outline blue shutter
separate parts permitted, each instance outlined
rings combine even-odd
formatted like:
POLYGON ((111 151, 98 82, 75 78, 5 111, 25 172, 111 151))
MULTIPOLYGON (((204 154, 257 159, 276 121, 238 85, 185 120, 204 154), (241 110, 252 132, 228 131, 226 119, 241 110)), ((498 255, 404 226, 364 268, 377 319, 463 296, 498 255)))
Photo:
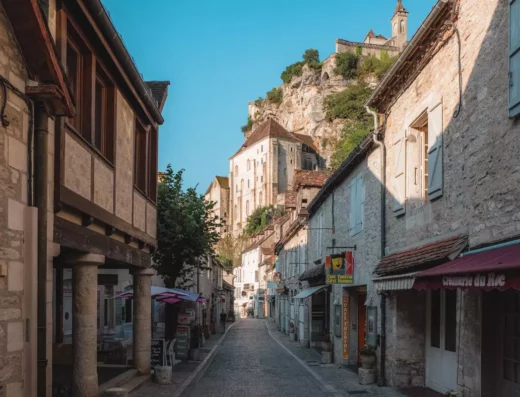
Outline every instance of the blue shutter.
POLYGON ((350 234, 351 236, 355 234, 356 220, 357 203, 357 199, 356 188, 357 188, 356 179, 352 180, 349 186, 350 190, 350 207, 349 222, 349 226, 350 234))
POLYGON ((392 177, 394 190, 393 195, 393 211, 394 215, 399 216, 406 212, 406 138, 406 131, 402 131, 394 142, 393 147, 394 166, 391 172, 393 173, 392 177))
POLYGON ((442 103, 441 103, 428 112, 428 198, 432 200, 443 195, 443 132, 442 107, 442 103))
POLYGON ((509 3, 509 59, 509 116, 514 117, 520 114, 520 0, 510 0, 509 3))
POLYGON ((361 232, 363 230, 364 220, 364 212, 365 192, 365 188, 363 179, 362 175, 359 175, 358 180, 358 186, 357 190, 358 198, 359 209, 358 222, 358 232, 361 232))

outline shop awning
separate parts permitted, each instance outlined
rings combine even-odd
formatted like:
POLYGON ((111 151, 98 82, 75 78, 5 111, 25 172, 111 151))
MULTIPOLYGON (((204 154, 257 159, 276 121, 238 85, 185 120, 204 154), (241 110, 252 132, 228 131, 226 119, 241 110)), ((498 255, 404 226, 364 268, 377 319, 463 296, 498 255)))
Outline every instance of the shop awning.
POLYGON ((324 288, 328 286, 324 285, 320 285, 322 286, 311 287, 303 289, 300 293, 295 296, 294 295, 294 299, 303 299, 308 297, 320 291, 324 288))
POLYGON ((386 291, 400 291, 409 290, 413 288, 416 272, 412 273, 404 274, 382 277, 373 279, 374 285, 377 292, 386 291))
POLYGON ((452 261, 421 272, 417 273, 413 288, 418 290, 431 289, 452 289, 459 288, 470 289, 493 290, 493 289, 504 290, 512 288, 520 291, 520 244, 518 244, 473 254, 468 253, 461 257, 452 261))

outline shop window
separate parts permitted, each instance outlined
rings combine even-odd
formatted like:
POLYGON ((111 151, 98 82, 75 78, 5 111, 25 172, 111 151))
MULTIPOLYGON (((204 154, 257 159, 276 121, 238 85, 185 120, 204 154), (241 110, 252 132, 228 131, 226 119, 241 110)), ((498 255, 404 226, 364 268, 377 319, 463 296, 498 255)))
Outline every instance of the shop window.
POLYGON ((456 316, 456 302, 457 290, 446 290, 446 308, 445 319, 446 323, 445 330, 445 350, 453 352, 456 352, 456 325, 457 321, 456 316))

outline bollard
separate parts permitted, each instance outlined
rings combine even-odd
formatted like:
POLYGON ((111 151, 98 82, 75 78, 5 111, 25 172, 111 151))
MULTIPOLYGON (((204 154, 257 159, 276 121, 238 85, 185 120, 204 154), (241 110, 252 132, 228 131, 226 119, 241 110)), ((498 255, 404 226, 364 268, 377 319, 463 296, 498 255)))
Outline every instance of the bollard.
POLYGON ((170 366, 159 366, 155 367, 155 379, 156 383, 164 385, 169 384, 171 384, 172 378, 172 367, 170 366))

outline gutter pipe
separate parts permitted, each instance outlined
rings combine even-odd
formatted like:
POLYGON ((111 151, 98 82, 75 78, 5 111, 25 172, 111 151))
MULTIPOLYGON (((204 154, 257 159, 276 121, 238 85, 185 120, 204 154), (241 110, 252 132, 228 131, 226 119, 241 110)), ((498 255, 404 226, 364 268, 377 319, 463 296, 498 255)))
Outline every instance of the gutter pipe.
MULTIPOLYGON (((366 107, 366 111, 374 118, 374 124, 373 141, 375 145, 379 146, 381 153, 381 166, 380 170, 381 176, 381 190, 380 197, 381 217, 380 230, 381 236, 380 245, 380 251, 381 259, 385 256, 386 238, 386 156, 386 148, 383 141, 378 138, 379 129, 378 114, 367 106, 366 107)), ((381 313, 380 349, 380 373, 378 379, 378 386, 385 386, 385 371, 386 349, 386 299, 387 295, 384 291, 381 295, 380 309, 381 313)))
POLYGON ((123 68, 136 88, 138 93, 143 100, 147 108, 155 119, 158 124, 162 125, 164 121, 163 117, 150 93, 148 88, 144 82, 143 79, 120 37, 100 0, 84 0, 84 2, 100 26, 102 32, 105 37, 113 46, 114 51, 118 59, 122 61, 123 68))

